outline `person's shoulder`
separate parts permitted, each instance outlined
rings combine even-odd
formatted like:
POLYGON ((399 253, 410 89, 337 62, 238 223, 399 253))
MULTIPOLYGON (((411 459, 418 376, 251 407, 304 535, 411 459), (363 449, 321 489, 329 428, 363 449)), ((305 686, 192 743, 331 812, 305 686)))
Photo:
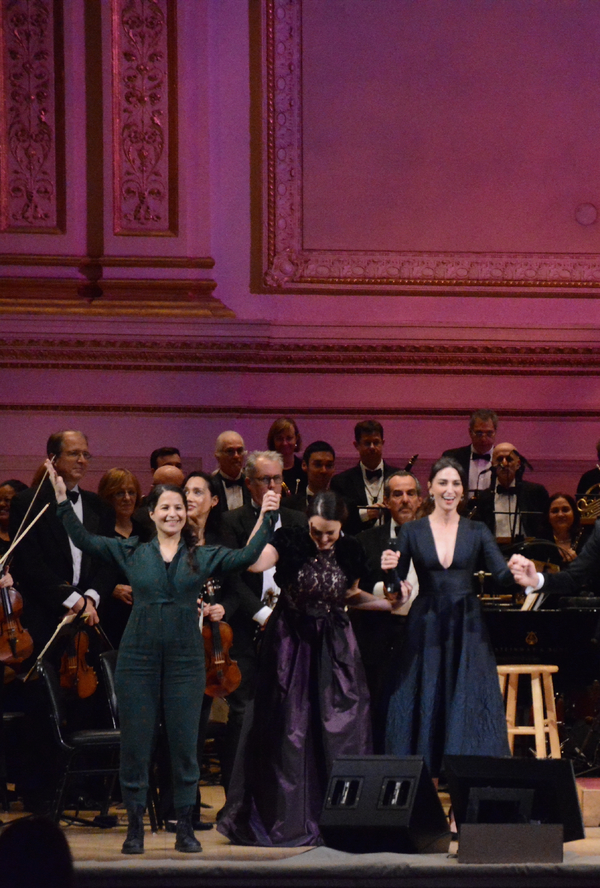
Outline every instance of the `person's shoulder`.
POLYGON ((221 518, 222 523, 227 526, 236 526, 243 522, 249 518, 255 520, 254 512, 250 506, 246 505, 242 505, 241 507, 223 512, 221 518))
POLYGON ((356 463, 356 465, 352 467, 334 475, 331 481, 331 486, 333 489, 335 481, 335 485, 343 484, 346 481, 356 477, 358 473, 361 474, 360 469, 360 465, 356 463))
POLYGON ((280 511, 282 522, 282 526, 286 526, 290 527, 294 526, 299 527, 306 527, 307 523, 307 518, 305 513, 296 509, 288 508, 285 506, 281 506, 280 511))
POLYGON ((390 529, 389 523, 382 525, 373 527, 362 531, 356 535, 356 539, 364 546, 369 546, 380 543, 383 540, 389 539, 390 529))

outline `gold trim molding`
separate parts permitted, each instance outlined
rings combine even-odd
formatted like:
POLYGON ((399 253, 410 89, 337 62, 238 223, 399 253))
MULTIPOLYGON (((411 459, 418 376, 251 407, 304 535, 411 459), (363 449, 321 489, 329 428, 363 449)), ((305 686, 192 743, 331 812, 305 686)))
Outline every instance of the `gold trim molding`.
POLYGON ((91 263, 105 267, 142 268, 212 269, 215 265, 215 260, 211 257, 194 257, 142 256, 138 257, 130 256, 103 256, 93 259, 86 256, 68 256, 37 254, 0 254, 0 266, 47 267, 82 267, 91 263))
MULTIPOLYGON (((154 415, 173 415, 205 417, 210 416, 227 416, 232 418, 269 417, 286 415, 289 411, 289 404, 277 407, 236 405, 229 406, 156 404, 149 405, 137 404, 94 404, 90 405, 41 402, 29 404, 0 404, 0 413, 34 413, 154 415)), ((383 420, 404 419, 468 419, 472 411, 465 408, 448 409, 444 408, 434 409, 404 408, 392 409, 388 407, 372 406, 367 409, 350 407, 331 408, 327 407, 294 407, 294 416, 299 419, 319 417, 329 417, 354 419, 363 418, 367 415, 383 420)), ((502 409, 502 420, 564 421, 599 420, 600 410, 522 410, 502 409)))
POLYGON ((102 290, 95 282, 66 279, 5 278, 0 280, 0 315, 40 315, 98 317, 125 316, 179 318, 191 317, 202 318, 234 318, 236 314, 213 295, 216 284, 214 280, 144 280, 102 280, 102 290))
MULTIPOLYGON (((0 366, 13 369, 126 370, 189 372, 275 374, 302 373, 372 375, 467 375, 475 373, 508 376, 600 376, 600 348, 588 347, 505 345, 447 345, 415 344, 384 346, 377 344, 329 344, 262 341, 254 342, 227 341, 111 339, 72 339, 12 338, 0 339, 0 366)), ((60 313, 99 316, 134 314, 141 315, 223 317, 232 315, 218 314, 208 296, 187 310, 182 304, 147 303, 100 301, 89 306, 69 301, 70 309, 60 313)), ((0 300, 0 313, 5 309, 0 300)), ((217 300, 216 305, 227 311, 217 300)))
POLYGON ((302 89, 302 0, 265 0, 263 20, 263 108, 265 152, 265 186, 263 283, 268 292, 352 292, 361 293, 403 292, 409 295, 455 295, 458 288, 470 295, 501 295, 502 291, 528 296, 595 296, 600 286, 600 254, 471 253, 307 250, 303 248, 302 89))

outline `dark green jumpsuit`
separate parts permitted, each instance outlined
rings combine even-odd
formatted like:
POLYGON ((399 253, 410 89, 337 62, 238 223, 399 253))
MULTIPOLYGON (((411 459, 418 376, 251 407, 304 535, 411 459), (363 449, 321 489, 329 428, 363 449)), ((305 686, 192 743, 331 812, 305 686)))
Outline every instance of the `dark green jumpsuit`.
POLYGON ((198 622, 197 599, 203 584, 211 575, 244 569, 256 561, 270 536, 270 524, 267 519, 245 549, 233 550, 216 546, 197 547, 194 551, 197 573, 189 564, 187 547, 182 540, 172 562, 166 565, 161 556, 158 540, 140 544, 138 538, 121 539, 96 536, 83 528, 68 500, 58 505, 57 512, 75 545, 83 551, 114 563, 125 573, 133 591, 133 607, 119 650, 116 674, 116 685, 121 731, 121 756, 120 777, 124 803, 146 805, 148 777, 153 740, 162 702, 172 764, 174 802, 176 809, 194 804, 199 776, 196 749, 199 720, 205 684, 204 648, 198 622))

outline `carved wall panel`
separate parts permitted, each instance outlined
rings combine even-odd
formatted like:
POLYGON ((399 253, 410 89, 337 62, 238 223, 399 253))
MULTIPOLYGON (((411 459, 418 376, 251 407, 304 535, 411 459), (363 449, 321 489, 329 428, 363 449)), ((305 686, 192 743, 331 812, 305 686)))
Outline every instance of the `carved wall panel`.
POLYGON ((114 233, 132 235, 175 235, 177 231, 177 164, 176 41, 175 0, 112 0, 113 105, 114 195, 114 233))
POLYGON ((8 232, 57 233, 64 230, 65 183, 64 178, 64 115, 62 29, 62 0, 2 0, 0 23, 0 221, 1 229, 8 232))
POLYGON ((406 0, 381 0, 376 4, 362 0, 265 0, 263 23, 263 112, 265 131, 263 284, 278 291, 452 293, 459 287, 473 294, 505 290, 524 295, 587 295, 600 287, 600 192, 597 188, 598 116, 595 85, 600 74, 595 48, 600 32, 600 6, 593 4, 511 2, 509 27, 500 11, 504 4, 449 4, 443 0, 415 4, 406 0))

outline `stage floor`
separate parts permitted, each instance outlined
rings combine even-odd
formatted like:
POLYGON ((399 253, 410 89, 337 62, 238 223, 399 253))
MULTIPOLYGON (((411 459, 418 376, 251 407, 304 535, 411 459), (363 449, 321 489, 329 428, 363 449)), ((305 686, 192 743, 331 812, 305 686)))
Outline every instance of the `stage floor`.
MULTIPOLYGON (((144 855, 128 857, 121 854, 120 849, 126 833, 126 813, 116 809, 121 824, 116 828, 105 830, 73 825, 63 827, 75 861, 76 888, 168 888, 204 886, 215 888, 271 888, 278 886, 291 888, 341 888, 363 886, 383 887, 460 888, 471 885, 480 888, 570 888, 596 888, 600 883, 600 828, 586 829, 586 839, 565 845, 564 862, 560 864, 465 865, 457 863, 457 843, 451 843, 449 854, 412 855, 387 853, 353 855, 327 848, 276 849, 233 846, 214 829, 196 834, 203 844, 203 853, 195 855, 184 855, 174 850, 175 835, 162 831, 154 835, 146 830, 144 855)), ((221 787, 203 787, 203 801, 211 805, 202 815, 207 822, 213 821, 224 800, 221 787)), ((22 811, 1 815, 4 823, 22 816, 22 811)))

